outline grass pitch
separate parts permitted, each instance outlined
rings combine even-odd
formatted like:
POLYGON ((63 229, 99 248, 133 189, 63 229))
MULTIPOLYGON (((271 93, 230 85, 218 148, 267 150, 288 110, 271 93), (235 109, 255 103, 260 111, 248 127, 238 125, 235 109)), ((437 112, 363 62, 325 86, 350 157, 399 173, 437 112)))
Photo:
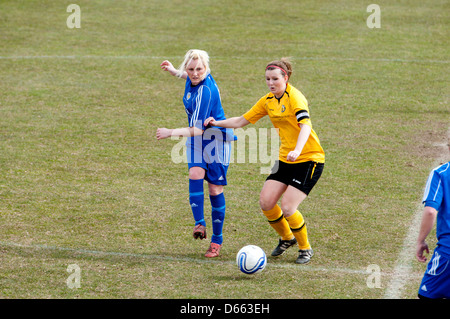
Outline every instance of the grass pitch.
MULTIPOLYGON (((434 0, 432 6, 416 0, 378 3, 381 9, 381 29, 369 29, 366 23, 368 1, 284 1, 282 6, 272 1, 84 1, 75 2, 81 7, 81 29, 71 29, 66 26, 68 1, 5 1, 0 4, 0 298, 309 298, 384 298, 390 286, 405 238, 418 211, 427 174, 443 157, 449 126, 449 2, 434 0), (222 257, 211 261, 203 257, 209 242, 192 240, 192 219, 188 201, 187 166, 171 162, 171 150, 178 141, 155 139, 156 127, 181 127, 187 124, 181 100, 185 83, 159 70, 159 63, 167 57, 177 66, 190 48, 202 48, 210 53, 212 72, 220 88, 227 117, 242 115, 267 91, 262 73, 267 62, 285 56, 292 57, 295 71, 290 82, 304 93, 310 104, 313 125, 327 154, 323 177, 300 208, 307 221, 310 239, 316 254, 307 266, 294 266, 295 248, 276 260, 270 257, 265 272, 252 277, 239 273, 234 263, 236 252, 246 244, 260 245, 269 254, 278 239, 259 210, 258 195, 266 176, 259 173, 263 163, 234 163, 230 166, 226 190, 227 210, 222 257), (69 289, 67 268, 76 263, 81 271, 79 288, 69 289), (381 271, 379 285, 371 288, 368 267, 376 264, 381 271)), ((400 298, 415 298, 425 266, 412 256, 404 262, 409 268, 400 298)), ((268 118, 257 123, 254 128, 271 128, 268 118)))

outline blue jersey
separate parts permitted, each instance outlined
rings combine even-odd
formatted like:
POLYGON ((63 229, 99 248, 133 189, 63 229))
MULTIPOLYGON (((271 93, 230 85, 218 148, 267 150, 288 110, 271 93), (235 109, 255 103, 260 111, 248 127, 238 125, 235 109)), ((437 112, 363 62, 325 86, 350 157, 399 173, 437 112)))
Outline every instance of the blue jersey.
POLYGON ((448 162, 432 170, 429 176, 424 194, 423 203, 427 206, 434 208, 438 211, 437 218, 436 233, 438 241, 437 245, 443 250, 440 250, 450 256, 450 162, 448 162))
MULTIPOLYGON (((183 101, 187 115, 188 115, 189 127, 196 127, 204 131, 206 129, 204 126, 204 121, 209 117, 214 117, 215 120, 222 120, 226 119, 222 105, 219 90, 217 85, 211 74, 208 74, 205 79, 195 86, 193 86, 191 81, 188 76, 186 83, 183 101)), ((226 132, 226 129, 220 128, 221 131, 226 132)))
POLYGON ((230 160, 231 146, 230 142, 234 140, 233 130, 229 128, 215 127, 205 127, 204 122, 208 117, 212 117, 216 120, 225 120, 226 118, 222 107, 220 95, 218 87, 212 76, 208 74, 205 79, 197 85, 193 86, 191 80, 187 77, 183 101, 188 118, 189 127, 195 127, 203 131, 202 136, 188 137, 186 142, 187 150, 187 160, 189 168, 196 166, 204 168, 206 171, 205 179, 209 182, 218 185, 226 185, 226 174, 230 160))

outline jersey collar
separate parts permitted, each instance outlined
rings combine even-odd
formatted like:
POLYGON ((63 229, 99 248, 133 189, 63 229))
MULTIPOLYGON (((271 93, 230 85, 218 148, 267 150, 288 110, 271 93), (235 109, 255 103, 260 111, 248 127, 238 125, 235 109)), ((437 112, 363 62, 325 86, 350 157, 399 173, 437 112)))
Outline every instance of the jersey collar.
POLYGON ((283 98, 286 93, 288 97, 290 96, 291 86, 288 81, 284 94, 283 92, 283 95, 279 98, 278 98, 272 93, 271 93, 273 97, 274 98, 278 100, 278 102, 280 102, 282 98, 283 98))

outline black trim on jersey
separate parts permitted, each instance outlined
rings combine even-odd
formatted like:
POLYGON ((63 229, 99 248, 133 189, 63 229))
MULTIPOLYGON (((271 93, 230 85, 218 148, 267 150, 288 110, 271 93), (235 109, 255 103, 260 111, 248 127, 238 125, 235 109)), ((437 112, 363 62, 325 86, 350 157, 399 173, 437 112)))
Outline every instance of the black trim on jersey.
POLYGON ((296 111, 296 115, 295 113, 298 122, 302 121, 303 119, 310 118, 309 113, 305 110, 301 110, 297 112, 296 111))
POLYGON ((267 100, 268 99, 273 99, 273 98, 277 99, 279 105, 282 98, 283 98, 284 94, 287 94, 288 97, 290 97, 288 92, 285 90, 285 91, 281 97, 279 98, 278 99, 275 95, 271 96, 269 96, 265 99, 267 100))

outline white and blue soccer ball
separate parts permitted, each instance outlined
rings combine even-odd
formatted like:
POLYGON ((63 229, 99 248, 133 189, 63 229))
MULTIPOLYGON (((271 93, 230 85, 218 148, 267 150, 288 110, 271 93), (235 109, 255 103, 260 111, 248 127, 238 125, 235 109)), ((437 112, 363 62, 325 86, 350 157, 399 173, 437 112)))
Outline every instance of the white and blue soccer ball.
POLYGON ((253 245, 247 245, 242 248, 237 254, 236 261, 240 271, 246 274, 255 274, 261 272, 265 267, 267 263, 267 258, 265 253, 260 247, 253 245))

